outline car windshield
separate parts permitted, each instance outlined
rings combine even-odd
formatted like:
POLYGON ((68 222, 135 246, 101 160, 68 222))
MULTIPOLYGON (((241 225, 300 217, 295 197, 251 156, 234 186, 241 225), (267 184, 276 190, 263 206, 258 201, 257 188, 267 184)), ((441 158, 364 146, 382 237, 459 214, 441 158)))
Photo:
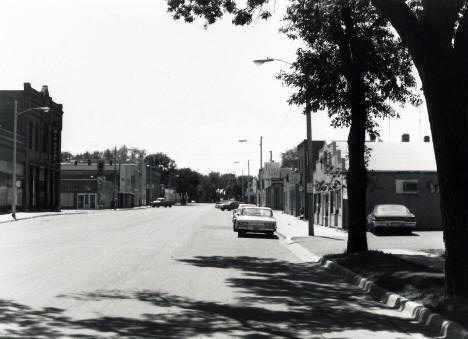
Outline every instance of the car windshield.
POLYGON ((242 210, 242 215, 249 216, 261 216, 272 217, 272 211, 269 209, 250 208, 245 208, 243 209, 242 210))
POLYGON ((401 214, 405 214, 409 212, 407 208, 405 206, 401 205, 378 205, 380 206, 376 206, 375 212, 378 214, 396 214, 400 215, 401 214))

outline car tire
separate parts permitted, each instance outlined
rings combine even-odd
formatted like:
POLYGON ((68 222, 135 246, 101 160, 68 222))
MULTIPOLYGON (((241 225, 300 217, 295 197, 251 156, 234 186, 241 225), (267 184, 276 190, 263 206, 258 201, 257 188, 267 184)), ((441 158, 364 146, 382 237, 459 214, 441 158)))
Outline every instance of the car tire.
POLYGON ((239 230, 238 233, 238 237, 244 237, 245 233, 243 230, 239 230))
POLYGON ((169 205, 169 208, 173 207, 171 206, 173 205, 169 205))
POLYGON ((224 211, 224 208, 221 208, 221 211, 224 211))
POLYGON ((274 232, 273 231, 269 231, 268 233, 267 231, 267 235, 270 237, 273 237, 274 236, 274 232))

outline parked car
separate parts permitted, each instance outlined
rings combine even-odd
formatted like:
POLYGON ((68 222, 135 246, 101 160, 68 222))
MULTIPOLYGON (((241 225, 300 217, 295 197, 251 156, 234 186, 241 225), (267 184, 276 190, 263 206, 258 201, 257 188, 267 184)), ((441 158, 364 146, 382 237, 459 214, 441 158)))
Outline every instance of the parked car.
POLYGON ((233 231, 238 232, 238 237, 244 236, 246 232, 265 233, 272 236, 276 230, 276 221, 273 216, 273 212, 271 208, 262 207, 253 207, 246 207, 242 208, 241 213, 237 216, 233 231))
POLYGON ((235 201, 236 200, 232 200, 227 202, 225 202, 220 208, 222 211, 226 210, 230 211, 235 209, 239 206, 239 202, 235 201))
POLYGON ((150 203, 151 207, 172 207, 173 203, 172 201, 169 201, 164 198, 157 198, 156 200, 150 203))
POLYGON ((238 216, 241 212, 242 208, 247 207, 256 207, 256 205, 250 204, 239 204, 239 206, 235 209, 233 211, 233 215, 232 219, 233 223, 233 227, 235 224, 235 222, 238 216))
POLYGON ((221 209, 222 205, 226 202, 222 201, 219 201, 215 203, 215 208, 221 209))
POLYGON ((381 229, 403 229, 409 232, 415 229, 416 225, 416 218, 414 214, 412 214, 406 206, 397 204, 379 204, 374 207, 372 213, 369 214, 367 218, 368 229, 373 232, 375 232, 381 229))

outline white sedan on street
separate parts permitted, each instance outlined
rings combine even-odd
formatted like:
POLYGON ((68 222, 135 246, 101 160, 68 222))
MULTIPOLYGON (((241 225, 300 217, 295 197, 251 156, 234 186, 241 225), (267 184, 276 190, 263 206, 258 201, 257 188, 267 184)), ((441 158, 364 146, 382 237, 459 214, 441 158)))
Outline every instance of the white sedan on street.
POLYGON ((247 232, 261 233, 265 233, 273 237, 273 234, 276 230, 276 221, 273 216, 273 212, 271 208, 262 207, 258 207, 243 207, 236 219, 234 226, 234 231, 238 232, 238 236, 241 237, 247 232))

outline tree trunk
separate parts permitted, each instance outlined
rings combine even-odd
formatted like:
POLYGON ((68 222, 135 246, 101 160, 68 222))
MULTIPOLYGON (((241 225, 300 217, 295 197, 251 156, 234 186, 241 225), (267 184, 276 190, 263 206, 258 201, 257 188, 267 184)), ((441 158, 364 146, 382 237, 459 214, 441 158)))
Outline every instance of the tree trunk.
POLYGON ((430 122, 437 165, 440 193, 440 202, 446 250, 445 275, 445 287, 447 296, 459 296, 468 297, 468 253, 466 249, 468 245, 468 105, 466 97, 468 93, 468 88, 457 68, 448 60, 442 63, 443 69, 434 70, 422 77, 430 122))
POLYGON ((348 139, 348 144, 349 166, 347 174, 347 185, 349 212, 349 222, 347 252, 350 253, 367 251, 366 218, 366 201, 367 179, 367 173, 365 165, 365 138, 367 114, 364 102, 363 78, 361 74, 355 75, 350 78, 351 112, 351 124, 348 139))
POLYGON ((367 251, 366 224, 366 201, 367 175, 364 158, 365 140, 365 129, 366 113, 364 107, 353 109, 351 126, 348 138, 349 166, 347 174, 347 186, 349 210, 349 223, 347 253, 367 251))
POLYGON ((440 203, 446 250, 445 275, 446 295, 450 297, 468 297, 468 252, 466 248, 468 244, 468 79, 468 13, 464 12, 455 31, 455 23, 463 7, 463 2, 452 0, 423 2, 424 16, 422 20, 417 18, 404 0, 372 0, 373 3, 395 28, 410 52, 422 81, 430 122, 438 174, 440 193, 440 203))

